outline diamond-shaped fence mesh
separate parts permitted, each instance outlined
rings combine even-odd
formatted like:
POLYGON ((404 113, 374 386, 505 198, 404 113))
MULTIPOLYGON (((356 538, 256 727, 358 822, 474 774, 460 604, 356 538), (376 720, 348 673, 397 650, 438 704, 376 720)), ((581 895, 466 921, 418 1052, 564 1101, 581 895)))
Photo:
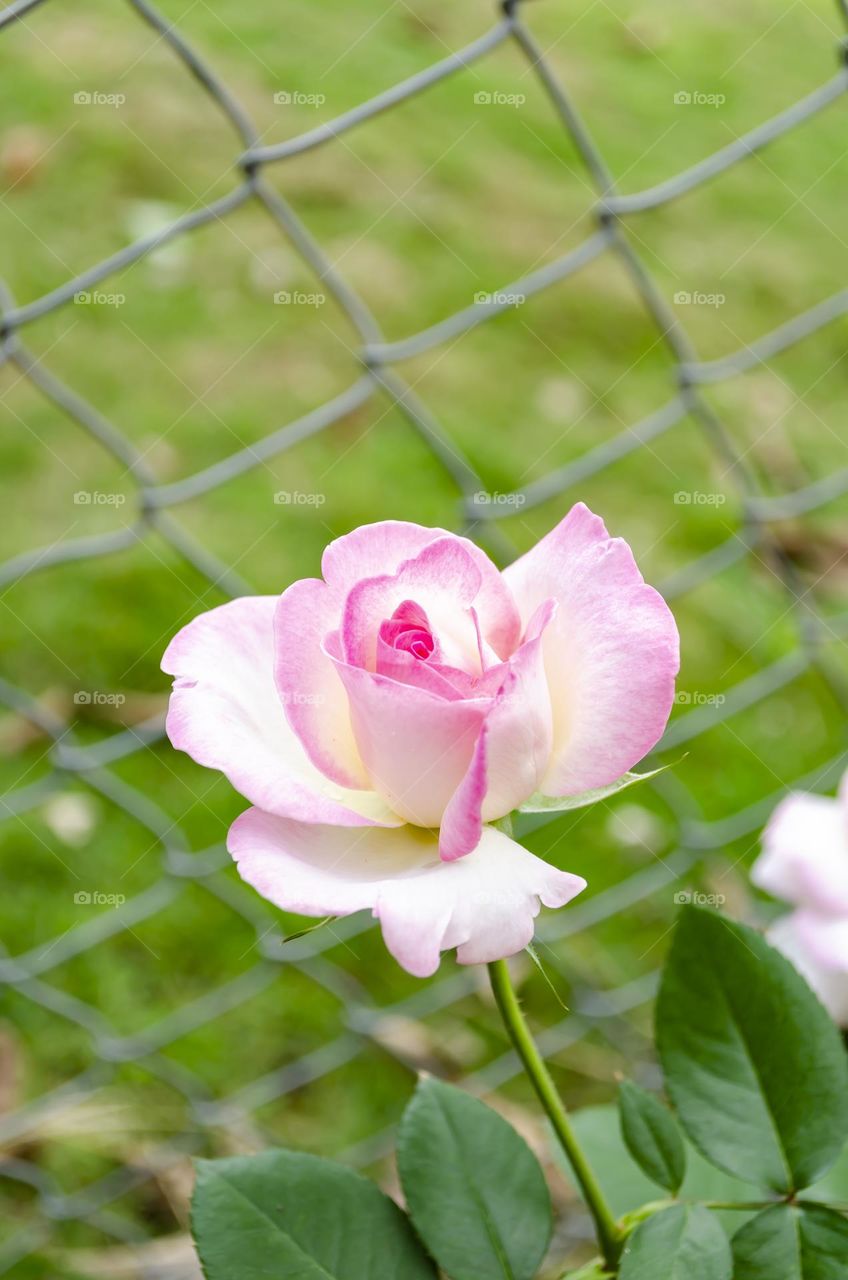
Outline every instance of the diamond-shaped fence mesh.
MULTIPOLYGON (((240 102, 181 33, 146 0, 130 0, 128 19, 150 24, 233 129, 237 181, 231 191, 89 267, 43 296, 21 303, 2 292, 0 360, 128 470, 137 490, 136 516, 117 530, 22 551, 0 568, 3 590, 57 566, 120 554, 155 532, 214 586, 236 597, 252 587, 179 522, 180 505, 202 497, 331 427, 374 398, 394 406, 444 467, 460 494, 456 523, 506 563, 516 551, 501 522, 515 513, 516 502, 480 502, 487 485, 401 370, 405 360, 445 344, 605 257, 614 258, 641 298, 674 365, 667 401, 655 411, 512 494, 523 510, 561 498, 561 515, 589 479, 684 430, 698 432, 736 490, 741 519, 724 540, 678 568, 660 587, 673 603, 736 566, 765 564, 779 580, 795 639, 789 652, 674 719, 661 746, 671 760, 696 751, 698 740, 812 673, 842 712, 848 703, 842 655, 848 615, 817 610, 817 591, 803 583, 782 531, 786 522, 803 521, 848 493, 848 467, 789 491, 763 492, 758 471, 728 431, 708 390, 758 368, 848 313, 846 287, 719 359, 703 361, 628 232, 629 223, 724 175, 790 131, 815 128, 815 116, 848 92, 846 46, 841 46, 833 78, 743 136, 659 184, 632 194, 621 193, 568 92, 512 0, 489 29, 471 44, 332 120, 281 143, 265 145, 240 102), (509 41, 521 52, 574 145, 596 190, 595 231, 577 247, 490 296, 398 341, 386 340, 374 315, 266 175, 309 150, 335 146, 342 136, 484 59, 509 41), (204 224, 223 220, 249 201, 261 208, 333 295, 358 335, 361 373, 343 393, 225 458, 175 482, 159 483, 153 466, 124 433, 27 350, 28 326, 204 224)), ((19 999, 39 1006, 50 1024, 82 1033, 90 1064, 0 1118, 1 1176, 31 1191, 38 1211, 7 1239, 0 1257, 0 1273, 9 1273, 73 1222, 84 1222, 107 1240, 132 1243, 151 1234, 121 1208, 193 1151, 217 1149, 221 1133, 251 1143, 265 1137, 267 1117, 323 1082, 340 1080, 340 1094, 322 1093, 322 1105, 333 1107, 358 1068, 375 1072, 373 1051, 405 1073, 413 1056, 401 1030, 452 1010, 493 1030, 477 1005, 479 977, 449 964, 432 983, 409 986, 398 1000, 379 1001, 347 948, 373 926, 360 917, 285 943, 254 900, 235 892, 222 843, 197 854, 154 796, 127 782, 115 766, 165 740, 161 715, 91 743, 27 690, 3 681, 0 697, 49 741, 50 772, 17 786, 3 801, 3 818, 21 822, 68 780, 91 789, 141 827, 164 851, 161 878, 115 911, 104 911, 25 952, 0 959, 0 982, 19 999), (53 976, 77 957, 135 929, 200 890, 256 933, 248 964, 152 1025, 124 1035, 93 1002, 84 1002, 53 976), (187 1117, 183 1131, 146 1144, 143 1157, 69 1184, 24 1138, 54 1113, 94 1098, 128 1067, 182 1099, 187 1117), (281 1067, 252 1077, 242 1069, 231 1092, 214 1091, 169 1048, 277 984, 281 974, 340 1004, 333 1038, 299 1032, 281 1067)), ((568 941, 645 901, 715 850, 756 833, 786 783, 825 789, 838 777, 839 755, 810 774, 793 772, 745 807, 703 821, 696 795, 671 773, 651 784, 676 824, 673 851, 647 862, 568 910, 543 917, 539 931, 554 973, 570 980, 572 1010, 541 1033, 542 1048, 555 1055, 595 1036, 627 1056, 646 1057, 631 1015, 650 1004, 657 973, 641 966, 629 983, 575 982, 568 941)), ((471 1057, 465 1085, 485 1095, 518 1075, 517 1061, 497 1038, 471 1057)), ((372 1113, 373 1129, 341 1154, 362 1164, 376 1161, 389 1149, 391 1114, 372 1113)), ((21 19, 46 20, 54 0, 17 0, 0 13, 0 40, 21 19)), ((186 945, 213 948, 216 938, 194 938, 186 945)), ((578 1213, 570 1224, 579 1239, 583 1226, 578 1213)))

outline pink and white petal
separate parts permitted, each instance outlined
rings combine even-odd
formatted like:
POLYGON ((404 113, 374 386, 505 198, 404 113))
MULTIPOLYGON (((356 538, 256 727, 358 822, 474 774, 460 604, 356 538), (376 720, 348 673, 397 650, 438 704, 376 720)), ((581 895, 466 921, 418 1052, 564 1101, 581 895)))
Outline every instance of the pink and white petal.
POLYGON ((276 686, 289 723, 314 766, 340 786, 357 789, 368 789, 370 785, 356 746, 351 724, 346 693, 333 664, 324 651, 325 637, 338 626, 342 608, 342 598, 319 579, 303 579, 292 584, 277 601, 274 622, 275 668, 276 686))
POLYGON ((663 598, 644 581, 626 541, 610 537, 602 521, 581 502, 530 551, 503 572, 526 624, 543 600, 554 597, 560 607, 544 638, 545 663, 553 711, 553 745, 551 762, 541 788, 548 795, 566 795, 607 785, 632 768, 661 738, 673 703, 675 677, 679 664, 679 638, 673 616, 663 598))
POLYGON ((324 551, 322 559, 322 574, 325 581, 345 596, 356 583, 362 579, 395 573, 403 562, 416 556, 426 545, 447 533, 443 529, 426 527, 410 522, 389 520, 361 526, 329 543, 324 551))
POLYGON ((446 536, 430 543, 415 557, 403 562, 396 572, 359 580, 351 590, 345 602, 341 627, 342 652, 347 663, 374 671, 376 664, 376 644, 380 627, 404 602, 413 601, 427 616, 430 627, 447 663, 472 669, 479 661, 476 629, 470 609, 480 589, 481 575, 472 558, 455 537, 446 536))
POLYGON ((228 831, 227 848, 237 863, 240 876, 268 900, 284 910, 309 916, 346 915, 364 908, 374 908, 381 884, 388 878, 417 876, 439 857, 434 834, 406 825, 395 828, 350 828, 314 825, 276 816, 254 807, 239 816, 228 831), (377 833, 390 839, 372 839, 377 833))
POLYGON ((206 767, 221 770, 242 795, 270 812, 310 822, 356 825, 400 822, 373 789, 358 791, 338 787, 314 768, 289 725, 275 687, 273 625, 277 597, 243 597, 198 616, 177 634, 162 657, 162 670, 176 677, 165 726, 173 746, 206 767))
POLYGON ((506 658, 518 644, 521 628, 518 611, 502 575, 486 554, 471 541, 440 528, 429 528, 402 521, 386 521, 363 526, 329 544, 323 555, 322 571, 325 582, 346 594, 362 579, 394 574, 403 562, 417 556, 422 549, 439 538, 449 537, 462 547, 477 567, 482 578, 475 605, 484 636, 500 659, 506 658))
POLYGON ((555 601, 546 601, 536 612, 527 632, 528 638, 508 662, 501 666, 503 681, 487 714, 468 771, 447 806, 442 823, 440 839, 441 856, 449 860, 463 856, 476 847, 484 821, 489 822, 508 814, 537 790, 548 766, 552 743, 552 712, 542 653, 542 635, 557 610, 555 601))
MULTIPOLYGON (((477 609, 472 606, 470 612, 475 632, 480 670, 484 673, 501 663, 500 657, 485 637, 477 609)), ((514 650, 515 644, 506 651, 506 657, 514 650)))
POLYGON ((438 968, 439 952, 457 947, 457 960, 465 964, 482 964, 518 953, 532 941, 535 921, 541 906, 562 907, 586 887, 582 878, 557 869, 540 860, 495 828, 484 827, 477 848, 460 860, 439 863, 414 881, 400 878, 385 885, 375 910, 381 921, 386 945, 398 961, 417 976, 427 977, 438 968))
POLYGON ((752 868, 751 877, 755 884, 774 896, 799 906, 808 906, 826 914, 848 914, 848 826, 841 800, 797 791, 789 795, 776 807, 763 834, 763 852, 752 868))
POLYGON ((390 646, 382 638, 377 639, 376 673, 403 684, 415 685, 449 701, 456 701, 463 697, 463 684, 471 685, 472 677, 466 677, 464 681, 456 679, 464 674, 428 661, 420 660, 408 651, 390 646))
POLYGON ((518 647, 521 636, 521 621, 516 603, 502 574, 482 549, 470 540, 460 537, 458 540, 475 562, 481 574, 481 586, 474 604, 474 609, 486 650, 491 649, 497 659, 504 660, 518 647))
POLYGON ((336 659, 334 663, 347 691, 355 737, 372 785, 383 797, 392 810, 418 826, 438 826, 447 805, 469 765, 482 722, 492 700, 483 698, 449 701, 426 690, 401 683, 336 659))
POLYGON ((386 945, 401 965, 416 976, 429 977, 438 967, 441 951, 457 947, 461 963, 482 963, 514 954, 530 942, 540 905, 559 907, 572 899, 586 885, 582 879, 549 866, 498 831, 487 827, 475 852, 454 863, 439 860, 436 834, 411 827, 352 831, 336 827, 320 828, 252 810, 235 820, 227 842, 243 879, 282 909, 313 916, 344 915, 368 907, 380 920, 386 945))
POLYGON ((439 856, 446 861, 453 861, 473 851, 479 843, 483 830, 482 813, 488 782, 487 755, 487 722, 483 722, 470 763, 464 777, 448 802, 441 823, 439 835, 439 856))
POLYGON ((848 915, 826 915, 815 909, 802 908, 792 913, 796 936, 814 961, 826 969, 842 971, 848 983, 848 915))
POLYGON ((507 675, 499 695, 487 718, 488 741, 487 760, 488 781, 482 816, 484 821, 492 821, 511 812, 538 790, 549 770, 553 745, 553 710, 544 659, 544 634, 556 615, 557 607, 555 601, 546 601, 537 611, 527 632, 528 638, 509 661, 507 675))
POLYGON ((779 918, 767 931, 767 938, 794 966, 818 996, 836 1023, 843 1027, 848 1026, 848 920, 827 921, 817 914, 797 911, 779 918), (830 935, 823 949, 820 937, 822 929, 830 935))

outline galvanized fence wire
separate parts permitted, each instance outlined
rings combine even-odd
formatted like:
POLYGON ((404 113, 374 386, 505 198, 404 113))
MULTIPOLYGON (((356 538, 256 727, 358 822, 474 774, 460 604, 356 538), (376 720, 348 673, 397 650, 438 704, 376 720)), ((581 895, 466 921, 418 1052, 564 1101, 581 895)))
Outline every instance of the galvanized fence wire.
MULTIPOLYGON (((848 313, 848 287, 722 359, 704 362, 625 231, 629 220, 714 180, 787 132, 809 126, 814 116, 848 92, 848 40, 838 48, 838 69, 827 83, 706 159, 647 190, 622 194, 573 102, 522 17, 520 2, 508 0, 491 29, 467 46, 347 112, 285 142, 265 146, 247 113, 206 62, 148 0, 126 0, 139 19, 153 28, 213 101, 236 135, 236 184, 231 191, 106 258, 41 297, 18 305, 5 289, 0 294, 0 358, 127 469, 138 488, 136 517, 123 529, 22 552, 0 568, 1 589, 57 565, 120 553, 153 531, 210 582, 232 597, 251 592, 250 584, 185 530, 172 513, 180 504, 207 493, 339 422, 365 403, 382 396, 401 413, 438 459, 461 493, 458 526, 471 531, 505 562, 515 550, 497 522, 513 510, 509 504, 481 507, 475 500, 484 482, 397 366, 486 322, 510 305, 509 295, 531 296, 573 276, 603 255, 616 255, 642 300, 674 362, 675 384, 667 402, 648 416, 518 492, 525 510, 563 494, 687 421, 694 422, 736 485, 743 514, 741 528, 660 586, 674 600, 740 561, 763 556, 777 569, 798 634, 795 650, 728 690, 722 705, 701 706, 675 720, 661 747, 680 747, 816 669, 841 708, 848 708, 848 691, 827 650, 848 635, 848 616, 821 618, 813 591, 803 590, 770 522, 805 515, 848 493, 848 468, 792 492, 767 496, 703 390, 761 365, 848 313), (325 145, 478 61, 508 41, 522 52, 576 148, 597 192, 596 229, 579 247, 501 289, 491 301, 466 308, 400 341, 386 341, 376 320, 282 196, 265 181, 266 168, 325 145), (136 261, 205 224, 221 220, 250 201, 260 206, 336 299, 359 336, 362 374, 332 400, 185 479, 163 485, 125 433, 36 359, 24 343, 25 328, 136 261)), ((39 1200, 40 1226, 23 1228, 0 1252, 0 1273, 7 1274, 67 1220, 85 1221, 113 1240, 137 1240, 137 1228, 111 1207, 169 1163, 182 1160, 206 1129, 233 1123, 351 1063, 373 1039, 376 1022, 390 1014, 420 1018, 448 1008, 474 989, 473 973, 456 969, 388 1009, 375 1007, 363 985, 325 952, 372 925, 357 917, 340 922, 331 937, 320 932, 280 948, 280 934, 268 934, 265 912, 251 910, 219 873, 229 860, 221 844, 198 854, 158 802, 121 779, 110 766, 161 742, 165 731, 160 717, 87 745, 27 691, 2 681, 0 699, 49 738, 51 773, 12 792, 2 801, 6 819, 24 816, 72 778, 128 813, 163 849, 163 875, 119 911, 109 911, 26 953, 0 958, 0 982, 89 1035, 94 1066, 0 1121, 0 1142, 9 1143, 35 1121, 71 1100, 92 1097, 128 1061, 177 1090, 189 1105, 197 1133, 165 1144, 146 1168, 121 1168, 78 1190, 65 1192, 36 1161, 12 1157, 0 1162, 0 1175, 32 1187, 39 1200), (119 1035, 102 1013, 46 980, 60 965, 176 903, 189 885, 203 885, 255 928, 257 964, 135 1035, 119 1035), (344 999, 348 1021, 334 1040, 223 1097, 213 1097, 200 1079, 167 1055, 168 1046, 269 986, 283 964, 344 999)), ((656 782, 679 824, 677 851, 571 909, 543 918, 539 936, 556 943, 632 907, 688 871, 705 853, 758 830, 775 802, 777 792, 716 821, 702 821, 696 799, 675 779, 656 782)), ((555 1052, 597 1030, 614 1044, 633 1032, 625 1016, 652 997, 656 973, 609 992, 582 988, 572 1014, 543 1033, 543 1048, 555 1052)), ((486 1094, 519 1072, 513 1053, 506 1051, 469 1079, 468 1087, 486 1094)), ((0 13, 0 33, 40 9, 48 0, 17 0, 0 13)), ((345 1155, 365 1163, 385 1152, 391 1135, 380 1132, 345 1155)), ((824 788, 836 781, 842 760, 835 758, 796 785, 824 788)), ((569 971, 556 950, 550 962, 569 971)))

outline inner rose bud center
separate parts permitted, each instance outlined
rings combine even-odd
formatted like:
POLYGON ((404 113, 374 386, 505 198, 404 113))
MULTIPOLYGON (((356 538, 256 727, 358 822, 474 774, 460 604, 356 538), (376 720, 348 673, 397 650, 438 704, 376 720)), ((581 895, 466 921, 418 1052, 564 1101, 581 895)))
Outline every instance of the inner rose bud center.
POLYGON ((409 652, 417 659, 426 660, 432 656, 436 647, 427 616, 423 609, 413 601, 404 601, 395 610, 390 619, 385 620, 380 627, 380 638, 395 649, 409 652))

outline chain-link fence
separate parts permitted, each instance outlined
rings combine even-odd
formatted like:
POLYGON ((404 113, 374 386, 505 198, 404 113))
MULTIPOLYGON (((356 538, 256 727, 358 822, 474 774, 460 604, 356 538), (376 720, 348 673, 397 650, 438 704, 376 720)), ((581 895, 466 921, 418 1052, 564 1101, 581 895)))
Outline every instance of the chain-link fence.
MULTIPOLYGON (((151 26, 203 88, 234 131, 239 182, 229 193, 88 268, 45 295, 20 305, 4 291, 0 329, 4 362, 127 469, 137 485, 137 514, 125 528, 22 552, 0 568, 3 589, 54 566, 120 553, 155 531, 211 583, 235 596, 251 587, 180 525, 173 512, 337 423, 372 398, 387 398, 428 445, 462 494, 457 524, 485 543, 502 562, 514 552, 498 521, 515 510, 509 503, 481 505, 475 496, 487 486, 399 369, 403 362, 490 320, 512 305, 578 273, 604 254, 615 257, 644 302, 674 363, 675 381, 665 405, 519 492, 524 511, 563 494, 563 511, 585 481, 686 424, 700 432, 737 488, 744 518, 725 541, 679 569, 661 587, 672 602, 738 563, 765 557, 779 574, 798 637, 792 651, 724 692, 723 699, 676 718, 661 747, 682 748, 815 669, 841 708, 848 708, 848 692, 833 653, 848 632, 848 615, 822 617, 778 534, 775 522, 804 517, 848 493, 848 468, 791 492, 763 495, 752 467, 727 431, 705 389, 755 368, 848 313, 847 288, 721 359, 704 362, 626 231, 630 221, 720 177, 789 131, 814 127, 814 117, 848 91, 848 44, 841 46, 833 79, 723 149, 649 189, 622 195, 568 93, 523 19, 520 3, 508 0, 494 26, 470 45, 342 115, 283 143, 264 145, 246 112, 207 62, 147 0, 128 0, 134 19, 151 26), (377 320, 266 176, 271 167, 335 140, 475 63, 508 41, 521 51, 574 144, 597 191, 596 230, 576 248, 492 296, 399 341, 385 341, 377 320), (205 224, 223 219, 248 202, 258 203, 336 299, 360 337, 361 375, 340 396, 189 477, 165 485, 123 432, 52 373, 24 345, 27 327, 137 261, 205 224)), ((3 1249, 0 1270, 6 1275, 51 1237, 58 1224, 79 1219, 118 1242, 144 1237, 115 1206, 184 1155, 193 1143, 162 1142, 142 1165, 123 1167, 69 1191, 14 1139, 57 1108, 93 1096, 128 1062, 184 1097, 196 1135, 240 1125, 257 1112, 355 1063, 376 1036, 383 1052, 394 1052, 383 1033, 388 1018, 412 1020, 451 1008, 476 990, 473 971, 453 969, 390 1007, 377 1007, 342 955, 326 953, 372 926, 359 917, 280 947, 280 936, 230 892, 223 846, 194 853, 156 799, 126 782, 112 767, 126 757, 154 748, 165 737, 161 716, 87 744, 25 689, 2 683, 2 700, 52 741, 50 774, 16 788, 2 803, 9 821, 25 816, 71 777, 103 796, 161 843, 165 856, 160 880, 124 905, 0 963, 0 982, 90 1038, 92 1066, 1 1118, 0 1143, 16 1153, 3 1161, 0 1174, 34 1190, 41 1220, 16 1232, 3 1249), (99 1010, 49 980, 62 965, 178 902, 189 886, 202 885, 255 928, 255 964, 140 1033, 122 1036, 99 1010), (225 1096, 212 1096, 191 1070, 166 1053, 179 1040, 273 984, 282 966, 341 998, 348 1012, 336 1038, 225 1096)), ((780 788, 745 809, 705 823, 683 785, 659 782, 678 824, 677 850, 575 907, 542 919, 540 937, 556 944, 646 899, 713 850, 760 828, 780 788)), ((610 992, 577 987, 573 1011, 542 1034, 542 1048, 553 1053, 575 1044, 600 1025, 612 1040, 625 1034, 626 1014, 650 1002, 656 978, 652 971, 610 992)), ((517 1062, 504 1048, 466 1079, 466 1086, 485 1094, 517 1075, 517 1062)), ((0 34, 44 7, 48 0, 17 0, 0 13, 0 34)), ((365 1164, 386 1152, 391 1134, 382 1130, 344 1155, 365 1164)), ((840 771, 838 758, 796 784, 827 788, 840 771)), ((569 972, 559 948, 551 948, 552 963, 569 972)))

